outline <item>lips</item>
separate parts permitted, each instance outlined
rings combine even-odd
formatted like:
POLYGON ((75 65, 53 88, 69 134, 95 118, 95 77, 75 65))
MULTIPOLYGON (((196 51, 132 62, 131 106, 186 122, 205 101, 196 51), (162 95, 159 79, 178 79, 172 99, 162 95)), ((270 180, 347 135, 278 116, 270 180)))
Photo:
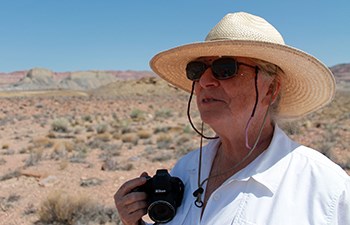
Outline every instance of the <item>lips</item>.
POLYGON ((210 97, 203 97, 201 100, 202 103, 207 103, 220 102, 224 102, 221 100, 216 98, 210 97))
POLYGON ((211 98, 206 98, 202 99, 202 101, 203 103, 207 103, 219 101, 219 100, 211 98))

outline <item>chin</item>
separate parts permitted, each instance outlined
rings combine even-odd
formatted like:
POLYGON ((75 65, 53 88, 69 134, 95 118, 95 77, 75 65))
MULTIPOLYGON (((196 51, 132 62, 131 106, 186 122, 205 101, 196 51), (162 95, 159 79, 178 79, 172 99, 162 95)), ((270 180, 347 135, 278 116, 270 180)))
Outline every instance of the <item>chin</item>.
POLYGON ((201 113, 201 120, 206 124, 207 124, 212 127, 216 125, 214 124, 219 124, 222 118, 219 117, 221 116, 206 115, 202 115, 201 113))

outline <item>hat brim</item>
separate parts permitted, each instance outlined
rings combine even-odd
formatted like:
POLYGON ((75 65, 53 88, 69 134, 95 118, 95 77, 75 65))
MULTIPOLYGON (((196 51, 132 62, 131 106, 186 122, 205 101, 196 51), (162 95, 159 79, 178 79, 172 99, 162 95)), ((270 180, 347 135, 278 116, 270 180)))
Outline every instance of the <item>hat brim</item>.
POLYGON ((254 41, 220 40, 218 41, 209 41, 190 44, 177 47, 161 52, 152 58, 150 65, 154 72, 173 85, 188 92, 192 91, 191 90, 192 81, 188 80, 186 76, 185 69, 188 62, 199 57, 206 56, 230 56, 256 58, 272 63, 280 67, 284 73, 281 78, 282 88, 282 97, 280 102, 278 114, 280 118, 297 118, 313 112, 329 103, 333 98, 335 94, 335 79, 331 72, 324 64, 314 57, 298 49, 288 46, 266 42, 254 41))

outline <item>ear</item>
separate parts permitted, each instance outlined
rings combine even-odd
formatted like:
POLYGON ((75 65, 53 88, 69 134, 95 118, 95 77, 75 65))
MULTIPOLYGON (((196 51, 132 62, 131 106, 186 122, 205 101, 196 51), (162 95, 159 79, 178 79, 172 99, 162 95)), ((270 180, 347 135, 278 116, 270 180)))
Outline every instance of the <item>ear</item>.
POLYGON ((269 86, 269 88, 263 100, 263 103, 268 105, 269 104, 273 104, 277 98, 278 95, 280 91, 281 85, 281 84, 280 80, 275 78, 271 83, 269 86))

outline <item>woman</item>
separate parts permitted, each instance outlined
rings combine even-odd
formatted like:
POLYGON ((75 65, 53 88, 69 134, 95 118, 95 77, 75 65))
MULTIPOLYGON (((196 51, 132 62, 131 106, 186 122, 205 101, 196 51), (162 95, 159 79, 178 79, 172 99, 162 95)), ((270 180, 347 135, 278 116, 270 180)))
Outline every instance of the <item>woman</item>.
MULTIPOLYGON (((171 171, 172 176, 179 177, 185 185, 184 198, 173 219, 166 224, 187 225, 205 224, 209 225, 240 224, 350 224, 350 178, 342 169, 318 152, 290 140, 277 125, 277 119, 290 119, 302 117, 328 104, 334 96, 335 84, 333 75, 320 61, 308 54, 284 44, 283 38, 275 28, 262 18, 246 13, 233 13, 225 16, 209 33, 204 42, 185 45, 159 53, 151 60, 151 67, 157 74, 175 86, 195 94, 198 108, 203 122, 209 125, 216 133, 216 137, 207 137, 199 128, 193 127, 203 138, 213 139, 207 145, 189 153, 180 160, 171 171)), ((147 193, 131 191, 145 184, 147 174, 143 173, 140 178, 136 178, 123 184, 114 197, 121 219, 125 225, 143 224, 141 217, 147 213, 147 193)))

